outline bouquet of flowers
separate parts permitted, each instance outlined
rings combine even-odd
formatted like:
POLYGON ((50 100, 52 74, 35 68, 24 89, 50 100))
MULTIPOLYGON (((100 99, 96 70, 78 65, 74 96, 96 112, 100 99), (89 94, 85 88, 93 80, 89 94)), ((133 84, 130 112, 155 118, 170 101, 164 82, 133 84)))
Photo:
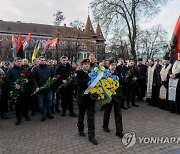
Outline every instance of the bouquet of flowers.
POLYGON ((128 71, 125 73, 125 77, 128 78, 133 76, 131 72, 132 71, 128 71))
POLYGON ((90 81, 88 83, 89 88, 89 92, 94 100, 96 100, 96 104, 97 106, 101 106, 111 101, 113 96, 117 95, 116 90, 119 86, 119 80, 118 76, 114 75, 113 76, 109 70, 104 68, 105 67, 98 67, 100 68, 95 68, 88 74, 90 79, 90 81))
POLYGON ((24 92, 25 87, 26 83, 27 85, 28 79, 30 76, 30 74, 28 70, 23 70, 21 74, 20 73, 20 77, 16 80, 15 84, 17 84, 21 87, 18 89, 14 86, 12 90, 10 92, 10 101, 14 101, 12 102, 17 103, 17 99, 20 95, 20 94, 24 92))
POLYGON ((61 85, 57 87, 56 92, 60 92, 58 91, 64 87, 68 86, 69 84, 73 83, 74 80, 76 76, 76 73, 72 73, 66 80, 67 82, 65 84, 61 84, 61 85))
POLYGON ((56 83, 57 83, 57 82, 60 78, 62 76, 58 75, 53 76, 55 77, 49 77, 47 81, 40 87, 38 91, 34 91, 31 95, 31 96, 44 92, 48 90, 56 83))

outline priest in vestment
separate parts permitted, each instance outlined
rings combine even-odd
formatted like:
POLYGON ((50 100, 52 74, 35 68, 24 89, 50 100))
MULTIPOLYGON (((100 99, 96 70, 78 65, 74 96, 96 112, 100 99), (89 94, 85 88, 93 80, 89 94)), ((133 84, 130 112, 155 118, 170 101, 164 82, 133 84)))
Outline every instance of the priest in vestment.
POLYGON ((147 96, 146 94, 148 105, 151 106, 158 106, 159 98, 160 81, 160 70, 161 70, 159 66, 160 65, 158 65, 154 63, 154 59, 150 58, 149 60, 148 58, 149 67, 148 65, 147 76, 147 96))
POLYGON ((171 74, 168 76, 170 77, 169 82, 169 94, 168 98, 170 102, 170 110, 171 112, 175 112, 179 114, 180 114, 180 51, 179 49, 177 56, 178 54, 178 58, 173 65, 172 68, 171 74))
POLYGON ((163 66, 160 72, 161 85, 160 86, 159 102, 159 108, 166 110, 169 110, 168 92, 169 76, 170 71, 172 67, 172 64, 170 62, 170 57, 166 56, 163 59, 163 66))

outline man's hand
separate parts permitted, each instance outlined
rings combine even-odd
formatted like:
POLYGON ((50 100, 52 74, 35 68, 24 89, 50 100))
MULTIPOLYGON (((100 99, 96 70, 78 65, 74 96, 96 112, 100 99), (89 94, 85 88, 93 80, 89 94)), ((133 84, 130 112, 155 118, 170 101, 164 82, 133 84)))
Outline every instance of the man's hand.
POLYGON ((66 80, 62 80, 63 84, 66 84, 68 82, 66 80))
POLYGON ((37 87, 36 90, 37 93, 39 91, 39 87, 37 87))
POLYGON ((169 75, 171 79, 174 79, 176 76, 173 74, 171 74, 169 75))
POLYGON ((135 77, 131 79, 134 81, 136 81, 138 79, 135 77))
POLYGON ((129 75, 125 75, 125 78, 129 78, 129 75))
POLYGON ((20 89, 20 85, 19 84, 15 84, 15 88, 18 89, 20 89))

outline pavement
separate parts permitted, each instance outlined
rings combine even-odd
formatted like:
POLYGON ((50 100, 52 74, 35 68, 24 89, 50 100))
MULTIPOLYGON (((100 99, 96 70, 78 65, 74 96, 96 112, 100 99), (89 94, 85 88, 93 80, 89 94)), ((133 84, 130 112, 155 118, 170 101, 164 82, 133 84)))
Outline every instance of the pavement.
MULTIPOLYGON (((121 139, 115 136, 115 125, 113 111, 111 114, 110 124, 109 127, 111 131, 110 133, 107 133, 102 130, 102 126, 103 112, 97 107, 95 116, 96 134, 96 138, 99 144, 97 145, 92 145, 88 140, 87 131, 87 127, 85 129, 86 136, 81 138, 78 134, 76 124, 77 126, 77 118, 73 118, 68 116, 62 118, 59 113, 54 113, 55 119, 52 120, 48 119, 44 122, 40 121, 41 116, 38 114, 32 117, 30 122, 26 121, 23 119, 21 124, 17 126, 14 124, 16 120, 14 114, 15 113, 10 114, 8 120, 0 120, 0 154, 180 154, 180 115, 175 114, 159 109, 159 108, 147 106, 146 102, 140 103, 139 101, 140 108, 134 107, 127 110, 122 110, 123 123, 124 131, 123 144, 121 139)), ((85 120, 85 126, 87 126, 86 119, 85 120)), ((78 111, 76 108, 75 110, 76 114, 78 111)))

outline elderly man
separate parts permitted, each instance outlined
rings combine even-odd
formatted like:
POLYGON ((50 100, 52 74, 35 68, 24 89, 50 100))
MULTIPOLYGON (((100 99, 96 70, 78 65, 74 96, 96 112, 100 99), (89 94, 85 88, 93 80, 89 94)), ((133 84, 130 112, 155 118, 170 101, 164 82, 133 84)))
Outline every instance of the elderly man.
POLYGON ((28 69, 29 65, 28 59, 23 59, 22 62, 22 69, 28 69))

